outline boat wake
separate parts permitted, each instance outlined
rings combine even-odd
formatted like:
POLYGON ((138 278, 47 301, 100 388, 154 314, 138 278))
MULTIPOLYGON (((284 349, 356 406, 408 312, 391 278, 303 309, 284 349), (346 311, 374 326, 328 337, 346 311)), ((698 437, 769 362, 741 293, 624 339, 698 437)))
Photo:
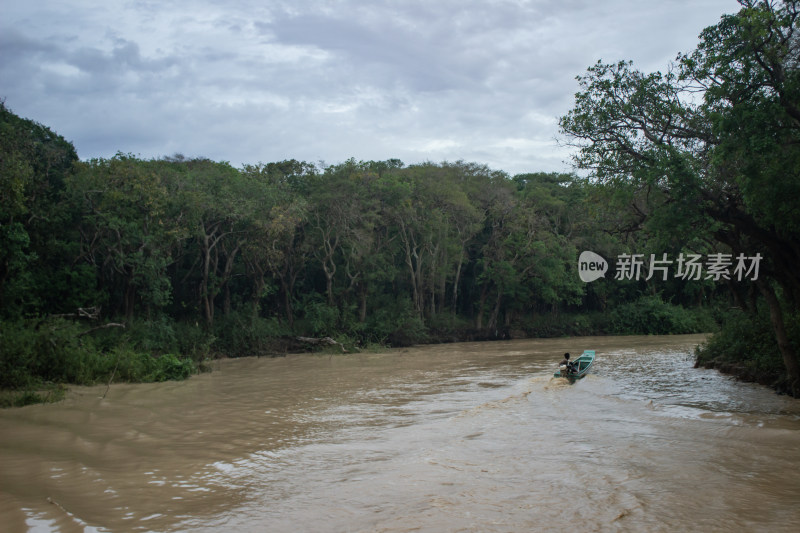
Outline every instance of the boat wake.
POLYGON ((545 391, 566 389, 571 387, 573 385, 568 378, 560 377, 550 377, 545 384, 543 390, 545 391))

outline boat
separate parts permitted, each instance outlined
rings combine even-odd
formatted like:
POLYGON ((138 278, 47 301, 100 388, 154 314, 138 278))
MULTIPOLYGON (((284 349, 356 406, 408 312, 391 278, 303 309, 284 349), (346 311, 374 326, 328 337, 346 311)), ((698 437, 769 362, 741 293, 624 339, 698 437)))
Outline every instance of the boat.
POLYGON ((563 377, 572 380, 578 379, 583 377, 586 375, 593 365, 595 357, 595 350, 585 350, 582 354, 571 362, 570 365, 561 365, 560 369, 554 373, 554 377, 563 377))

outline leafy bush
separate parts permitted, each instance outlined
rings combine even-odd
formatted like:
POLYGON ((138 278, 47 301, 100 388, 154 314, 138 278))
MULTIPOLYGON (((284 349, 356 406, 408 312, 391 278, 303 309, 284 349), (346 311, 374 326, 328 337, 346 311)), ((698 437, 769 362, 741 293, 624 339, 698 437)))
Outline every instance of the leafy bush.
POLYGON ((179 380, 188 378, 195 370, 195 363, 188 359, 181 359, 173 354, 166 354, 155 358, 149 354, 135 350, 129 346, 124 345, 117 348, 106 357, 108 362, 108 372, 102 376, 103 380, 109 380, 112 375, 115 382, 159 382, 169 380, 179 380))
POLYGON ((298 331, 311 336, 330 336, 339 331, 340 313, 338 308, 330 306, 317 295, 313 294, 305 298, 301 306, 303 317, 298 321, 297 325, 298 331))
POLYGON ((141 320, 137 320, 128 325, 127 332, 131 342, 137 349, 153 354, 160 354, 172 352, 178 350, 178 343, 174 327, 174 322, 165 315, 155 319, 141 320))
POLYGON ((156 359, 156 371, 153 376, 153 381, 180 380, 188 378, 194 371, 194 364, 189 359, 181 359, 177 356, 173 354, 166 354, 156 359))
POLYGON ((619 306, 609 312, 569 313, 537 315, 526 320, 517 321, 511 329, 522 329, 529 337, 550 338, 566 336, 610 335, 642 335, 700 333, 717 330, 717 324, 711 310, 701 309, 686 309, 681 306, 666 303, 655 297, 646 297, 639 300, 619 306))
POLYGON ((375 310, 368 318, 364 333, 368 341, 395 346, 406 346, 425 341, 428 337, 428 329, 423 319, 418 316, 414 310, 411 300, 406 296, 398 297, 383 295, 379 300, 375 310))
POLYGON ((607 319, 603 313, 591 313, 573 314, 569 313, 536 315, 528 320, 515 323, 512 329, 522 329, 528 337, 537 338, 551 338, 569 336, 577 336, 596 335, 605 333, 607 329, 606 323, 607 319))
MULTIPOLYGON (((754 375, 763 374, 778 376, 785 372, 784 365, 770 321, 768 311, 760 309, 756 314, 748 314, 740 310, 731 310, 721 328, 696 350, 696 360, 699 365, 724 366, 733 364, 754 375)), ((796 347, 800 338, 800 328, 796 327, 795 321, 786 323, 794 325, 788 331, 796 347)))
POLYGON ((292 333, 275 318, 254 317, 250 310, 240 312, 233 312, 216 320, 214 331, 213 348, 218 352, 230 357, 237 357, 255 355, 265 355, 274 351, 276 338, 292 333))
POLYGON ((473 325, 471 321, 463 317, 455 316, 450 313, 442 313, 428 321, 429 332, 428 336, 439 341, 456 341, 463 340, 473 329, 473 325))
POLYGON ((21 407, 32 404, 41 403, 51 403, 59 401, 65 397, 66 391, 66 387, 60 384, 51 384, 46 386, 37 387, 37 390, 0 390, 0 408, 17 407, 21 407))
POLYGON ((25 327, 19 322, 0 322, 0 388, 18 389, 26 387, 32 384, 31 368, 35 360, 35 353, 34 349, 37 333, 33 328, 25 327))
POLYGON ((208 332, 197 323, 181 322, 177 322, 173 325, 178 348, 178 352, 198 363, 210 358, 212 347, 217 339, 214 335, 208 332))
POLYGON ((81 335, 83 329, 75 323, 61 319, 55 319, 46 321, 36 320, 0 323, 0 387, 14 389, 36 386, 42 382, 66 382, 78 384, 88 384, 93 382, 97 374, 105 370, 102 357, 96 350, 90 337, 81 335))
MULTIPOLYGON (((118 344, 109 350, 99 350, 92 336, 84 333, 88 330, 85 325, 62 319, 0 321, 0 388, 9 392, 0 399, 0 405, 8 406, 56 400, 63 397, 63 391, 57 384, 68 383, 82 385, 89 385, 110 380, 146 382, 186 378, 197 370, 194 361, 170 353, 155 357, 137 348, 123 337, 118 344)), ((106 336, 101 344, 107 345, 110 337, 106 336)))
POLYGON ((710 311, 699 309, 688 310, 681 306, 664 302, 658 297, 647 296, 633 302, 621 305, 610 311, 608 319, 608 333, 617 335, 638 334, 679 334, 708 332, 717 329, 710 311))

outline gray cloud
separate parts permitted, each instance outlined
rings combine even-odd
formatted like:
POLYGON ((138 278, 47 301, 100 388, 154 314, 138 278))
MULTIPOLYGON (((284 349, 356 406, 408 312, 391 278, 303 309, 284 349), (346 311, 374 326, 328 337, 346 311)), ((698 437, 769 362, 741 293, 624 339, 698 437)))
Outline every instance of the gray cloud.
POLYGON ((344 1, 204 1, 86 3, 66 0, 55 7, 22 2, 9 6, 0 24, 0 95, 14 112, 48 125, 74 142, 81 158, 108 157, 119 151, 152 157, 179 152, 242 164, 293 158, 334 163, 348 158, 369 159, 401 158, 406 162, 466 159, 511 172, 567 170, 568 152, 556 144, 556 118, 568 110, 577 87, 574 78, 597 60, 633 59, 641 69, 664 69, 678 52, 691 50, 701 29, 739 6, 734 0, 666 0, 661 2, 568 0, 557 3, 541 0, 344 1))

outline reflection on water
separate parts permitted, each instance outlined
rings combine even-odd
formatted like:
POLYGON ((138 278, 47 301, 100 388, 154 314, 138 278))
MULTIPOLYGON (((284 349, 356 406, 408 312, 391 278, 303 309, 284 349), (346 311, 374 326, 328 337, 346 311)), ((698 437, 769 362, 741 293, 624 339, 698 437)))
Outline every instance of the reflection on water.
POLYGON ((14 531, 220 531, 564 531, 795 531, 800 497, 800 405, 761 387, 740 383, 711 370, 693 369, 691 353, 702 337, 619 337, 454 344, 335 357, 317 356, 222 361, 215 372, 178 383, 114 386, 103 400, 104 387, 78 389, 62 404, 0 411, 0 521, 14 531), (574 384, 550 376, 564 351, 579 352, 586 348, 598 350, 593 373, 574 384))

